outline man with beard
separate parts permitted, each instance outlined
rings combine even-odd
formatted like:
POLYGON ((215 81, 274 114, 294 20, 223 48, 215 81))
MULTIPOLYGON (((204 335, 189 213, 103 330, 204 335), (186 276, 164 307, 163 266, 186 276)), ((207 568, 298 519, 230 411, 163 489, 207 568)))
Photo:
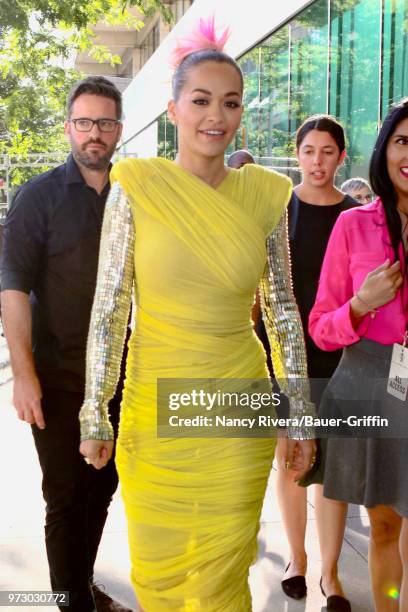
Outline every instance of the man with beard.
MULTIPOLYGON (((45 535, 52 590, 69 592, 70 605, 60 609, 84 612, 99 610, 128 611, 93 584, 94 564, 110 501, 118 482, 113 459, 100 471, 87 464, 79 453, 80 437, 78 415, 84 396, 86 342, 96 281, 99 243, 104 208, 109 189, 110 160, 122 133, 122 105, 120 93, 112 83, 103 77, 89 77, 76 85, 69 98, 65 133, 71 144, 72 152, 64 164, 32 179, 19 189, 8 213, 5 227, 1 279, 3 324, 10 352, 14 381, 13 399, 18 417, 31 425, 43 475, 42 489, 46 505, 45 535)), ((109 406, 114 428, 118 423, 121 388, 109 406)))

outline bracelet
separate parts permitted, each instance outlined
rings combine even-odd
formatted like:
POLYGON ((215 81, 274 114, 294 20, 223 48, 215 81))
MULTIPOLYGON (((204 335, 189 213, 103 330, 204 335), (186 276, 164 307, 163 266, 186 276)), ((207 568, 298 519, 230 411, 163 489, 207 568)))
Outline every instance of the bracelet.
POLYGON ((377 309, 372 309, 368 303, 359 296, 358 292, 356 292, 355 296, 364 306, 369 308, 369 312, 366 314, 370 314, 370 316, 373 320, 374 319, 377 313, 377 309))

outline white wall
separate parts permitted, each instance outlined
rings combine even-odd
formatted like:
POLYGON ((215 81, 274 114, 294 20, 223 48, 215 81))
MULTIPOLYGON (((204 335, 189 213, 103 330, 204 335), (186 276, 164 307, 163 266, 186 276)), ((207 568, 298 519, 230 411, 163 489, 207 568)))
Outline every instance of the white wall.
POLYGON ((157 121, 155 121, 141 132, 126 143, 121 150, 124 154, 133 156, 146 158, 151 157, 157 157, 158 137, 158 130, 157 121))
MULTIPOLYGON (((214 13, 217 25, 230 27, 232 33, 225 50, 235 57, 240 55, 287 21, 305 7, 313 2, 309 0, 250 0, 196 0, 191 7, 144 66, 124 92, 124 109, 125 117, 123 141, 129 141, 160 115, 166 108, 167 102, 171 96, 171 73, 169 65, 170 52, 178 37, 190 29, 199 17, 206 17, 214 13)), ((144 157, 152 155, 149 144, 149 153, 142 151, 142 146, 138 146, 138 154, 144 157)), ((130 152, 131 143, 127 147, 130 152)))

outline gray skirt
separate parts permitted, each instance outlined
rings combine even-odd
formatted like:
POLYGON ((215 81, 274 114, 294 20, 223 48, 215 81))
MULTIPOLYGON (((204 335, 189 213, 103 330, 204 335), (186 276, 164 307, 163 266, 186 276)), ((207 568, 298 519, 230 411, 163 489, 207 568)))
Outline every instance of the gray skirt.
POLYGON ((381 504, 393 507, 401 516, 408 517, 408 400, 402 401, 386 392, 392 351, 392 345, 384 345, 365 339, 344 349, 342 358, 323 395, 319 410, 319 418, 337 418, 346 423, 337 428, 330 428, 320 440, 320 456, 313 472, 309 473, 303 484, 323 483, 325 497, 370 507, 381 504), (362 419, 359 423, 374 424, 380 417, 388 426, 362 426, 356 428, 347 424, 356 422, 354 417, 362 419), (367 422, 364 417, 372 417, 367 422))

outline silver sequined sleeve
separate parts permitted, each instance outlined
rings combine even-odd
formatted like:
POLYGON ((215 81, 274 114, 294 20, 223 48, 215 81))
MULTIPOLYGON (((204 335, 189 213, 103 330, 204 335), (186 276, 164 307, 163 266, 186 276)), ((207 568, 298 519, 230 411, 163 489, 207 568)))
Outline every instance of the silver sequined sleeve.
POLYGON ((267 263, 261 283, 261 299, 264 321, 270 344, 274 373, 281 390, 289 399, 291 424, 288 428, 288 437, 295 439, 311 439, 315 437, 313 427, 306 426, 303 417, 315 414, 315 408, 310 399, 310 390, 307 371, 306 351, 301 320, 293 293, 291 275, 287 223, 287 215, 283 215, 278 225, 267 239, 267 263))
POLYGON ((112 187, 106 205, 102 229, 98 268, 97 284, 92 311, 87 344, 85 400, 80 412, 81 440, 93 439, 102 440, 113 440, 113 430, 108 417, 108 403, 113 396, 119 379, 121 363, 131 302, 134 272, 133 268, 134 228, 132 216, 128 203, 119 183, 115 183, 112 187))

